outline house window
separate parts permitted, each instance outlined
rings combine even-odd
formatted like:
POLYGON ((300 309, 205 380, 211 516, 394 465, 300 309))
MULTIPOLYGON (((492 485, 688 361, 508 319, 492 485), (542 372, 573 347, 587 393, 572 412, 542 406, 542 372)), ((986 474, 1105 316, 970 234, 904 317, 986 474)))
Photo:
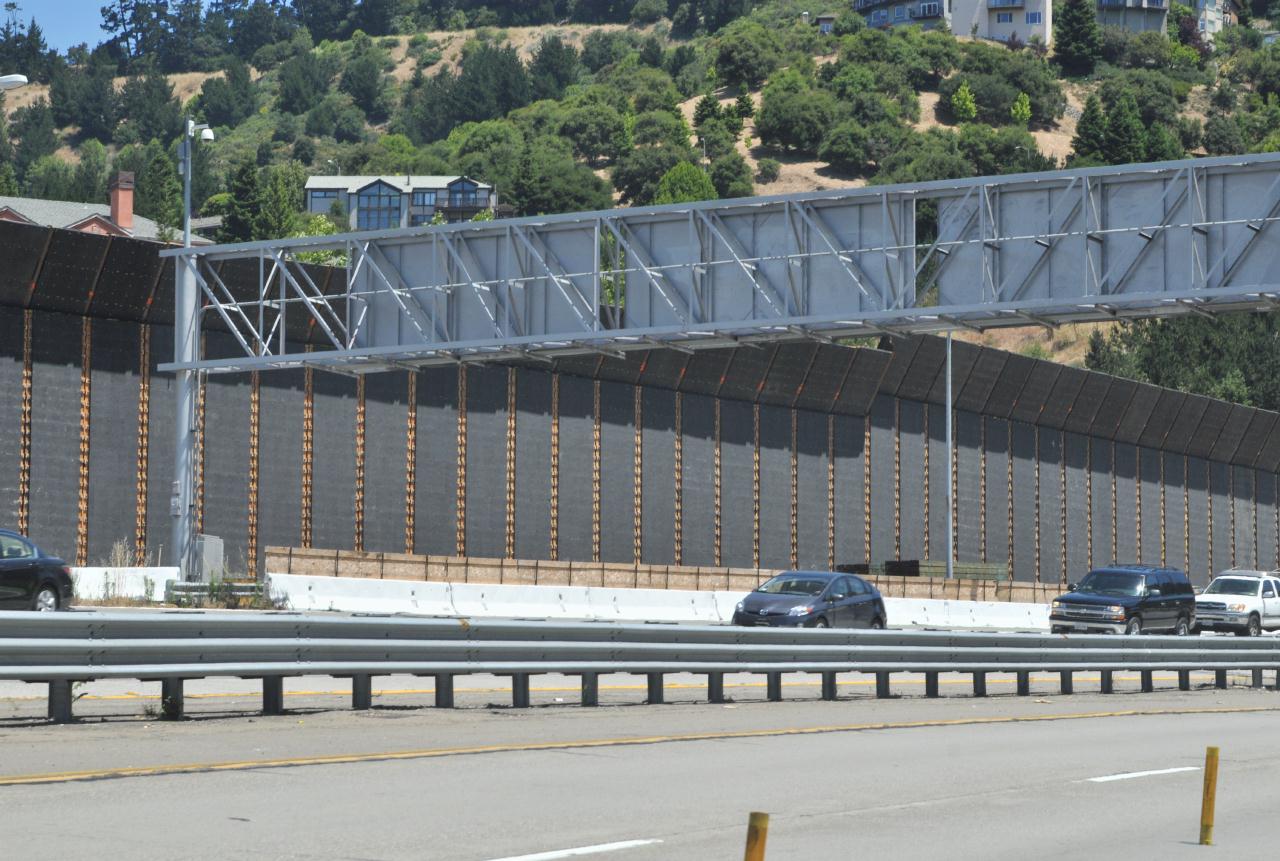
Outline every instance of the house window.
POLYGON ((410 213, 410 226, 419 226, 431 224, 435 215, 433 215, 422 213, 410 213))
POLYGON ((1025 22, 1029 25, 1038 25, 1042 23, 1042 12, 1027 12, 1025 15, 1025 22))
POLYGON ((412 204, 416 207, 431 207, 435 205, 436 195, 436 191, 413 191, 412 204))
POLYGON ((400 193, 388 185, 379 183, 360 192, 358 196, 357 229, 384 229, 400 226, 400 193))
POLYGON ((1009 12, 1004 12, 1000 13, 997 13, 997 23, 1012 23, 1013 14, 1009 12))
POLYGON ((310 200, 309 211, 313 213, 328 213, 337 199, 337 190, 314 190, 309 192, 310 200))
POLYGON ((894 12, 894 17, 895 21, 903 21, 906 17, 906 8, 900 5, 895 7, 894 12))
POLYGON ((462 182, 449 186, 449 207, 475 207, 484 205, 477 191, 478 187, 475 183, 467 182, 462 182))

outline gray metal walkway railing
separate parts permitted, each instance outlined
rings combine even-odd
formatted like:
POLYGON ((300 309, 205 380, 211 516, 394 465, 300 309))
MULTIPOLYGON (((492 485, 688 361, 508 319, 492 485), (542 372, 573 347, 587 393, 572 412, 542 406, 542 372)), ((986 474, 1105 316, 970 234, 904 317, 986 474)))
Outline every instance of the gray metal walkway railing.
POLYGON ((1102 693, 1112 693, 1114 671, 1140 672, 1144 692, 1152 689, 1154 670, 1177 671, 1180 689, 1189 690, 1191 671, 1214 671, 1217 686, 1226 687, 1228 670, 1251 670, 1253 685, 1261 687, 1263 670, 1275 670, 1280 686, 1280 641, 1272 639, 1086 636, 908 631, 852 631, 450 619, 380 616, 182 611, 157 613, 81 612, 61 614, 0 613, 0 679, 49 684, 49 717, 57 722, 71 720, 74 682, 108 678, 161 681, 164 717, 181 717, 184 680, 219 676, 262 679, 264 714, 283 711, 283 678, 319 674, 352 679, 353 707, 370 708, 373 676, 403 674, 434 677, 436 706, 453 707, 455 676, 474 674, 510 676, 515 707, 528 706, 530 676, 551 673, 581 676, 582 705, 597 705, 600 674, 626 673, 648 677, 648 702, 662 702, 664 674, 681 672, 708 675, 708 700, 721 703, 726 672, 765 674, 769 700, 780 700, 783 672, 820 673, 823 699, 835 699, 837 672, 874 673, 877 696, 889 697, 891 673, 925 674, 926 696, 937 696, 940 672, 972 674, 974 695, 984 696, 989 673, 1015 673, 1019 695, 1029 694, 1031 671, 1059 672, 1063 693, 1071 692, 1074 672, 1100 671, 1102 693))

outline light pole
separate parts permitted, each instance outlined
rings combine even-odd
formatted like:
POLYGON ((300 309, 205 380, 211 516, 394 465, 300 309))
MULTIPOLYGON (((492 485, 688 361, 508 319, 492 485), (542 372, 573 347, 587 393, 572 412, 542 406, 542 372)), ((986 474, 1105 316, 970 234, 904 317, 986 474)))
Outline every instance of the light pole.
POLYGON ((28 84, 28 80, 25 75, 17 74, 6 75, 0 76, 0 91, 11 90, 24 86, 28 84))
MULTIPOLYGON (((194 534, 196 405, 198 380, 196 371, 181 369, 177 372, 175 426, 175 478, 172 486, 171 513, 173 521, 172 552, 183 579, 193 579, 192 554, 194 534)), ((184 256, 176 268, 174 347, 175 363, 187 364, 199 360, 199 347, 197 339, 198 300, 192 261, 184 256)), ((191 246, 191 188, 193 168, 193 141, 198 131, 202 141, 213 141, 214 133, 207 124, 197 124, 187 117, 180 146, 180 165, 184 181, 183 214, 183 248, 191 246)))

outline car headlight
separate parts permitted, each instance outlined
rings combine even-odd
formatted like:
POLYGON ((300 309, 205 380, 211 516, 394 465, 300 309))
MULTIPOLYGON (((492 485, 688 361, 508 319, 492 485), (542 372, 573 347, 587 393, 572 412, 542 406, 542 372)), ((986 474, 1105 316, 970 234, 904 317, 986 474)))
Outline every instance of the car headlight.
POLYGON ((738 612, 742 612, 744 609, 744 601, 737 602, 736 609, 738 612))
POLYGON ((1060 608, 1060 601, 1055 599, 1052 602, 1051 608, 1055 610, 1060 608))
POLYGON ((1112 605, 1107 608, 1108 612, 1115 614, 1123 614, 1125 610, 1124 606, 1120 605, 1112 605))
POLYGON ((799 605, 791 608, 788 612, 788 616, 802 616, 810 614, 813 610, 812 606, 806 605, 799 605))
POLYGON ((1246 609, 1246 605, 1242 603, 1237 603, 1233 604, 1229 604, 1226 609, 1237 612, 1243 611, 1246 609))

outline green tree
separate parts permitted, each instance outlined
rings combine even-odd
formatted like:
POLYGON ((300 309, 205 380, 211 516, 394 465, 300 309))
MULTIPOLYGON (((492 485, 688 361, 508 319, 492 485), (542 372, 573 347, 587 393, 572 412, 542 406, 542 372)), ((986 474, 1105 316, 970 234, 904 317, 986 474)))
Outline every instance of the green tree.
POLYGON ((1100 161, 1104 159, 1106 120, 1100 101, 1095 94, 1090 94, 1077 124, 1076 133, 1072 140, 1073 160, 1093 160, 1100 161))
POLYGON ((1061 11, 1054 16, 1054 50, 1056 59, 1067 74, 1076 75, 1091 74, 1102 55, 1102 35, 1097 19, 1094 0, 1064 0, 1061 11))
POLYGON ((1242 153, 1245 148, 1245 143, 1238 123, 1234 118, 1215 115, 1206 120, 1202 139, 1204 147, 1207 153, 1211 155, 1229 155, 1242 153))
POLYGON ((738 152, 734 151, 721 156, 710 164, 709 176, 718 196, 723 199, 748 197, 754 194, 754 185, 750 168, 744 159, 738 152))
POLYGON ((71 199, 91 203, 99 203, 107 198, 107 152, 102 143, 95 139, 91 139, 79 146, 79 162, 76 166, 70 192, 71 199))
POLYGON ((866 128, 854 121, 850 120, 836 125, 824 141, 818 153, 819 158, 838 170, 847 173, 860 173, 866 168, 868 160, 868 136, 866 128))
POLYGON ((755 112, 755 108, 754 103, 749 93, 743 92, 737 98, 735 104, 735 110, 738 116, 744 120, 753 117, 755 112))
POLYGON ((151 219, 167 230, 175 230, 182 222, 182 189, 175 166, 166 153, 157 152, 147 164, 141 175, 137 178, 135 192, 135 210, 137 214, 151 219))
POLYGON ((703 170, 688 162, 682 161, 665 173, 659 181, 653 204, 667 204, 691 202, 715 199, 717 195, 716 189, 709 176, 703 170))
POLYGON ((0 162, 0 195, 7 196, 18 196, 20 191, 15 173, 12 164, 8 162, 0 162))
POLYGON ((515 180, 506 199, 520 215, 536 215, 606 209, 613 205, 608 184, 587 167, 545 141, 531 143, 522 154, 515 180))
POLYGON ((295 163, 267 167, 262 176, 258 198, 259 202, 258 212, 254 222, 254 239, 275 239, 289 237, 297 228, 302 202, 305 175, 300 165, 295 163))
POLYGON ((681 161, 691 161, 693 157, 689 151, 663 146, 640 146, 620 154, 614 163, 611 176, 614 187, 619 191, 623 202, 638 206, 652 203, 656 194, 659 179, 681 161))
POLYGON ((181 106, 174 96, 173 89, 167 78, 152 67, 147 65, 141 72, 128 78, 120 94, 122 114, 129 129, 127 139, 143 142, 154 139, 166 144, 180 134, 182 125, 181 106))
POLYGON ((43 157, 28 168, 25 178, 26 195, 34 198, 58 200, 72 200, 73 170, 69 164, 56 156, 49 155, 43 157))
POLYGON ((279 72, 279 85, 278 104, 281 111, 294 114, 305 114, 324 97, 330 80, 319 60, 313 52, 305 52, 290 59, 281 65, 279 72))
POLYGON ((626 132, 626 125, 622 114, 609 105, 599 102, 588 102, 571 110, 562 123, 560 133, 571 142, 575 153, 592 165, 598 164, 606 158, 615 156, 618 150, 616 144, 626 132))
POLYGON ((258 176, 258 169, 252 161, 246 161, 234 170, 230 183, 229 192, 230 202, 218 233, 218 241, 225 243, 251 241, 256 235, 256 218, 260 202, 260 194, 258 176))
POLYGON ((977 117, 977 107, 972 93, 966 81, 956 90, 951 99, 950 105, 953 116, 961 122, 970 122, 977 117))
POLYGON ((47 101, 42 96, 26 107, 20 108, 14 112, 13 133, 17 140, 14 155, 15 168, 19 178, 23 177, 28 169, 36 162, 46 156, 51 155, 57 150, 59 142, 55 131, 51 109, 47 101))
POLYGON ((1023 127, 1027 126, 1031 118, 1031 110, 1029 98, 1026 93, 1020 92, 1010 111, 1011 117, 1016 124, 1023 127))
POLYGON ((565 89, 578 81, 582 68, 577 50, 558 36, 553 34, 544 38, 534 53, 528 69, 531 91, 531 95, 534 100, 547 99, 559 99, 563 97, 565 89))
POLYGON ((693 124, 695 128, 700 128, 707 120, 717 119, 722 115, 718 99, 712 94, 708 93, 703 95, 695 105, 693 116, 693 124))
POLYGON ((776 35, 757 22, 743 20, 735 22, 718 35, 715 50, 715 66, 717 75, 723 82, 734 85, 740 85, 754 89, 759 87, 778 67, 781 61, 781 49, 776 35))
POLYGON ((1124 92, 1119 98, 1113 107, 1107 111, 1106 126, 1104 134, 1102 156, 1110 164, 1117 165, 1141 162, 1145 153, 1145 131, 1132 93, 1124 92))
POLYGON ((356 105, 360 107, 370 119, 376 122, 384 119, 388 116, 390 106, 387 94, 386 78, 383 73, 381 62, 373 51, 364 51, 349 62, 344 70, 340 82, 339 89, 351 96, 356 105))
POLYGON ((1181 159, 1185 157, 1185 153, 1177 137, 1168 127, 1161 124, 1156 124, 1147 129, 1145 145, 1145 160, 1149 162, 1155 162, 1181 159))
POLYGON ((815 155, 837 115, 837 106, 833 96, 824 90, 815 89, 807 79, 797 71, 789 70, 778 74, 764 89, 761 107, 756 120, 756 131, 766 146, 793 150, 802 154, 815 155))
POLYGON ((227 65, 223 77, 211 77, 203 83, 200 96, 200 106, 204 119, 211 125, 232 127, 240 124, 257 110, 257 99, 248 68, 243 62, 233 57, 227 65))

